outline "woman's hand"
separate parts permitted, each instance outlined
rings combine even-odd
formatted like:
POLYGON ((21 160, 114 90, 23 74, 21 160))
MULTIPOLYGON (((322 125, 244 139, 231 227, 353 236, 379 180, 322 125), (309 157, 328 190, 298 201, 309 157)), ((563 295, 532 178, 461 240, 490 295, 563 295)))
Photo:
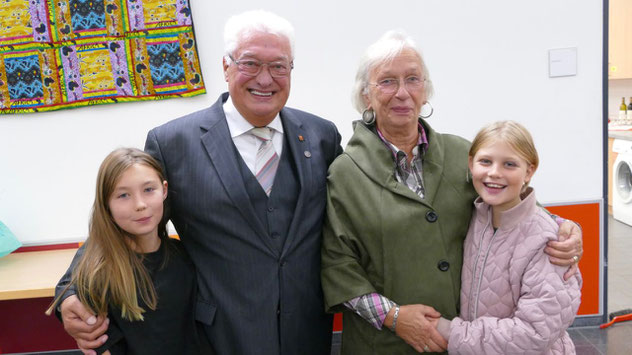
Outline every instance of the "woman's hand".
MULTIPOLYGON (((396 334, 417 351, 420 352, 444 352, 447 348, 447 343, 444 338, 440 335, 436 329, 436 323, 441 315, 434 308, 420 304, 400 306, 396 327, 396 334)), ((390 327, 392 323, 393 311, 390 311, 385 320, 384 324, 390 327)))
POLYGON ((567 220, 560 225, 558 233, 558 241, 552 241, 548 242, 545 252, 549 257, 551 263, 556 265, 565 266, 570 266, 568 270, 564 275, 564 279, 567 280, 577 272, 577 264, 583 254, 583 249, 582 232, 578 225, 570 220, 567 220))
POLYGON ((102 316, 97 317, 90 313, 80 301, 76 295, 72 295, 65 299, 61 305, 61 312, 63 325, 65 330, 70 336, 74 338, 78 346, 84 354, 89 355, 93 354, 96 355, 95 351, 90 349, 96 348, 104 344, 108 336, 104 334, 108 328, 109 320, 102 316))

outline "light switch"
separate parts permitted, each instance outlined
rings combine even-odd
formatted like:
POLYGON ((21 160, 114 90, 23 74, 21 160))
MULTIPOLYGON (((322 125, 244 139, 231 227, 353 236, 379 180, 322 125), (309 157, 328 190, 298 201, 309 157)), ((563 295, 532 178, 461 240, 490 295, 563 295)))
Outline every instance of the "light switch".
POLYGON ((553 49, 549 50, 549 76, 554 77, 573 76, 577 74, 577 47, 569 48, 553 49))

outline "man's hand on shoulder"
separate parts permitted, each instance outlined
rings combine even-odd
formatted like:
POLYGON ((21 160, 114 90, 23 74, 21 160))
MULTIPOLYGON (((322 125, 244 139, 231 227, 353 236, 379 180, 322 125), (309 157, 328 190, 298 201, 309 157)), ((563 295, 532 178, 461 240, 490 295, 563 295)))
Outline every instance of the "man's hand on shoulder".
POLYGON ((556 265, 569 267, 564 276, 564 280, 567 280, 576 273, 578 269, 577 265, 583 254, 583 240, 582 231, 578 224, 569 220, 564 220, 559 226, 558 237, 558 241, 549 241, 545 250, 549 257, 551 263, 556 265))
POLYGON ((81 303, 76 295, 72 295, 65 299, 61 304, 61 312, 63 325, 66 332, 75 339, 79 347, 85 355, 97 354, 93 349, 102 345, 106 342, 107 338, 106 332, 108 328, 109 320, 104 316, 96 316, 87 310, 85 306, 81 303))

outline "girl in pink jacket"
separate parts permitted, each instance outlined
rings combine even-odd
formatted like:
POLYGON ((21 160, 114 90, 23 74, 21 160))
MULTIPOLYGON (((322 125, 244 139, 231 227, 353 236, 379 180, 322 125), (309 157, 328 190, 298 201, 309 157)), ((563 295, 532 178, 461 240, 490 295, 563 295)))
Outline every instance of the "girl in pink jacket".
POLYGON ((562 278, 567 268, 551 265, 543 250, 549 240, 556 240, 558 225, 536 202, 535 192, 528 184, 538 166, 538 155, 529 131, 516 122, 504 121, 495 123, 482 129, 475 138, 469 153, 469 165, 474 186, 480 196, 475 202, 475 208, 464 245, 460 308, 461 315, 450 321, 440 318, 437 328, 448 341, 448 351, 452 354, 575 354, 575 348, 566 330, 572 324, 580 303, 581 276, 578 272, 567 281, 562 278))

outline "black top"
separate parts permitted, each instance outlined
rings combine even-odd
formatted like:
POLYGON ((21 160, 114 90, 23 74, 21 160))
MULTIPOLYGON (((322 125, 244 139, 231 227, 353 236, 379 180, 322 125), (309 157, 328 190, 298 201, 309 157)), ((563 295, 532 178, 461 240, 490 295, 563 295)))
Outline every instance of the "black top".
POLYGON ((139 297, 139 303, 145 311, 143 321, 130 321, 122 318, 120 309, 110 306, 108 312, 110 323, 107 331, 108 339, 104 345, 95 350, 100 354, 108 350, 114 355, 125 354, 200 354, 199 342, 196 332, 196 325, 194 315, 196 290, 195 269, 179 240, 170 239, 168 243, 162 243, 158 251, 144 254, 143 263, 151 276, 156 292, 158 300, 156 310, 152 310, 143 304, 139 297), (162 266, 164 253, 168 252, 168 260, 166 265, 162 266))

